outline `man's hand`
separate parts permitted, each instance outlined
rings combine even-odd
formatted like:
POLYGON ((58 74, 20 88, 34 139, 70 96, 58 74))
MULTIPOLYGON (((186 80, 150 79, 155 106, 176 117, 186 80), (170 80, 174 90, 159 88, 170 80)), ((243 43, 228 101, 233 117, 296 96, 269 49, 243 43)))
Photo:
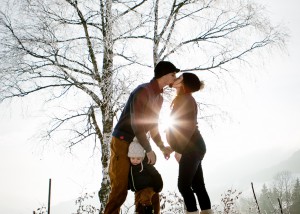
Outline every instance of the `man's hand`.
POLYGON ((156 153, 155 155, 154 151, 149 151, 151 152, 146 153, 148 160, 148 164, 150 164, 154 165, 156 162, 156 153))
POLYGON ((162 151, 165 158, 167 161, 170 157, 170 155, 173 151, 171 147, 169 146, 165 147, 160 150, 162 151))

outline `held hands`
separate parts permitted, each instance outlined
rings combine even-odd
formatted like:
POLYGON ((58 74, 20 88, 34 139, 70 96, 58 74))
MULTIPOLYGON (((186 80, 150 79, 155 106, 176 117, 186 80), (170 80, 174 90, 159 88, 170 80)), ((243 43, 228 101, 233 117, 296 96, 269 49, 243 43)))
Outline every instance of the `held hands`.
POLYGON ((161 147, 161 150, 166 160, 168 160, 170 157, 170 155, 173 151, 171 147, 169 146, 165 147, 165 145, 162 149, 161 147))

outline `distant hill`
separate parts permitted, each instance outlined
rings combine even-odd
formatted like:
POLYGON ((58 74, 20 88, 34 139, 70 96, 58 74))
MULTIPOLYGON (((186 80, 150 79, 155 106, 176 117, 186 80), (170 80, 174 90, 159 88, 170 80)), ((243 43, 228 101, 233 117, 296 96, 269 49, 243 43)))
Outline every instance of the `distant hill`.
POLYGON ((300 150, 299 150, 295 152, 289 157, 289 158, 275 165, 268 168, 257 173, 256 179, 259 181, 264 181, 272 179, 277 173, 284 171, 289 171, 294 174, 299 174, 300 172, 300 150))
POLYGON ((295 152, 290 158, 283 162, 279 164, 278 164, 277 168, 287 169, 287 170, 292 172, 295 173, 300 173, 300 150, 299 150, 295 152))

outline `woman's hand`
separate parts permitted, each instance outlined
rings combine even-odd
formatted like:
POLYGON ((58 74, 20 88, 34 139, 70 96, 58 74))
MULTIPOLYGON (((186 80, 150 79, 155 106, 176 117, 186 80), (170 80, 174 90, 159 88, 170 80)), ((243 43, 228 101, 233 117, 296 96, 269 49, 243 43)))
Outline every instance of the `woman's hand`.
POLYGON ((179 153, 175 152, 175 156, 174 154, 176 161, 177 159, 178 164, 179 163, 182 155, 179 153))

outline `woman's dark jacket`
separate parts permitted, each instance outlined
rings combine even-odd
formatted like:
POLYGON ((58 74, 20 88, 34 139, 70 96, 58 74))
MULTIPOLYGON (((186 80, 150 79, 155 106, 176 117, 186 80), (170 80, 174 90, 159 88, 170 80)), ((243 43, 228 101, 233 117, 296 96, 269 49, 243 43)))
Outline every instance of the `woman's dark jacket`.
POLYGON ((190 151, 198 151, 204 156, 206 149, 205 143, 198 129, 197 122, 197 104, 195 100, 191 94, 187 92, 187 94, 178 95, 173 102, 173 107, 171 113, 172 126, 168 129, 166 134, 167 140, 172 149, 177 152, 181 154, 190 151))
POLYGON ((148 187, 152 187, 155 192, 157 192, 157 193, 161 191, 163 187, 163 183, 162 178, 160 174, 153 165, 147 163, 148 161, 147 157, 145 157, 145 158, 142 163, 143 164, 133 165, 131 164, 129 175, 129 189, 135 192, 145 188, 148 187))

